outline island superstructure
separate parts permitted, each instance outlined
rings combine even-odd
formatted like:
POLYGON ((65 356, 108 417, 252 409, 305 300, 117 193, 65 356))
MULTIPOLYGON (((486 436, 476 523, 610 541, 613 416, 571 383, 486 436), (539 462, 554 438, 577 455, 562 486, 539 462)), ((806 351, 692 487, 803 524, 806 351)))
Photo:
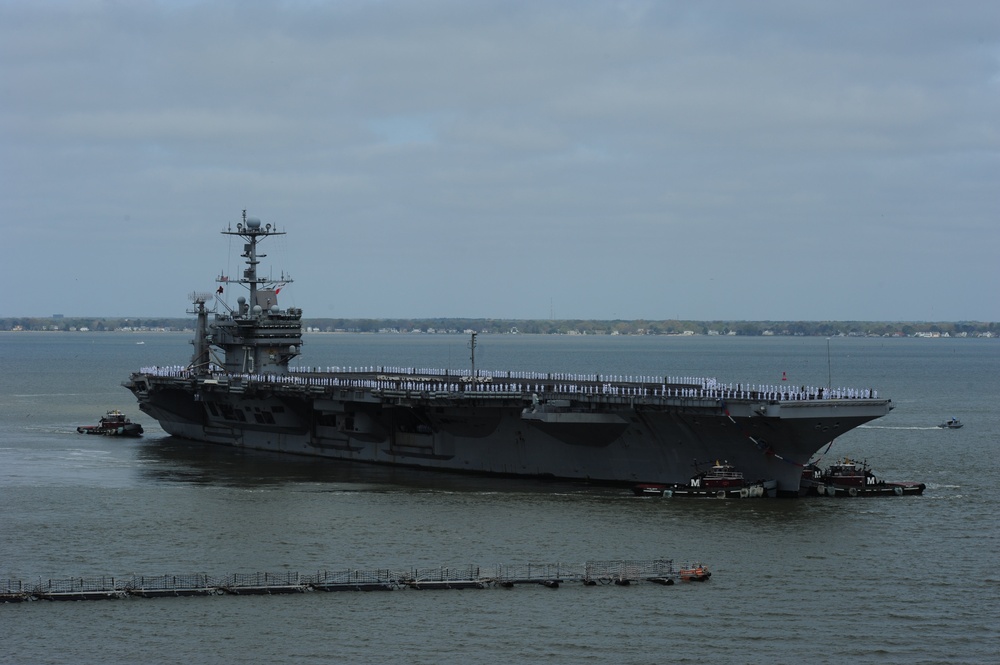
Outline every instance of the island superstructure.
POLYGON ((289 364, 302 352, 302 310, 278 306, 279 291, 292 279, 258 276, 260 242, 285 233, 244 214, 242 222, 222 233, 243 239, 245 268, 237 281, 220 276, 220 281, 246 289, 233 308, 220 301, 214 312, 206 306, 212 294, 193 294, 196 333, 191 364, 183 368, 144 367, 122 384, 136 395, 140 408, 171 435, 208 443, 325 458, 494 475, 574 479, 611 484, 684 482, 691 476, 692 462, 723 459, 739 468, 747 479, 775 480, 780 494, 797 495, 803 468, 813 454, 845 432, 888 413, 893 403, 867 389, 835 390, 725 384, 717 380, 656 376, 618 376, 450 369, 437 370, 379 366, 360 369, 319 371, 289 364))

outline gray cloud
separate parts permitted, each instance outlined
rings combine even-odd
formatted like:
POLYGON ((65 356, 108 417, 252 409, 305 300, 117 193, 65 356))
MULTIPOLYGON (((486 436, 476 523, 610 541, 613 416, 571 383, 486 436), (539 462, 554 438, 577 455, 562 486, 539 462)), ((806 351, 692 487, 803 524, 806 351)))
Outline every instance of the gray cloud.
POLYGON ((308 316, 474 316, 577 317, 776 319, 998 319, 997 281, 1000 76, 1000 11, 994 3, 606 2, 94 2, 0 4, 0 211, 8 237, 0 256, 6 280, 25 284, 2 303, 6 315, 89 314, 152 316, 180 314, 188 291, 206 289, 233 254, 219 232, 245 209, 290 231, 271 257, 298 279, 287 291, 308 316))

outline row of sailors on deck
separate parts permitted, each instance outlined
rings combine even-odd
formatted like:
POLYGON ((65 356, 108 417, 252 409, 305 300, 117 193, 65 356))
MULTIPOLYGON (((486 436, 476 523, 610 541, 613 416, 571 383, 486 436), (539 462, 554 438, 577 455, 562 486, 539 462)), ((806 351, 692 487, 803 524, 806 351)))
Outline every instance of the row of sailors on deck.
MULTIPOLYGON (((878 399, 877 391, 870 389, 843 388, 829 389, 824 388, 756 385, 751 386, 714 384, 712 388, 676 387, 664 383, 659 386, 618 384, 607 382, 601 384, 583 383, 528 384, 491 382, 470 384, 433 381, 396 380, 384 378, 351 379, 334 376, 305 376, 283 375, 240 374, 227 377, 255 382, 327 387, 345 387, 378 390, 399 390, 419 392, 542 393, 652 397, 665 397, 723 399, 760 399, 770 401, 795 401, 825 399, 878 399)), ((182 366, 143 368, 144 373, 160 376, 189 376, 188 370, 182 366)))
MULTIPOLYGON (((711 388, 717 385, 717 380, 713 378, 640 375, 618 375, 521 371, 497 371, 479 368, 476 372, 477 377, 487 377, 497 379, 520 379, 524 380, 626 383, 684 385, 711 388)), ((332 366, 324 368, 290 366, 288 371, 295 374, 314 373, 341 374, 382 374, 467 377, 471 375, 471 369, 446 369, 387 366, 346 367, 332 366)))

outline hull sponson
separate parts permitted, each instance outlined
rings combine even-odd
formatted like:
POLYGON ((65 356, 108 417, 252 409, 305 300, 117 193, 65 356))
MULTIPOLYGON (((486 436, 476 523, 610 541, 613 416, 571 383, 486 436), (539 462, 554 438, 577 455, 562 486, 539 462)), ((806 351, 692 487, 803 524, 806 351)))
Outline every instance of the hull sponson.
POLYGON ((686 483, 698 465, 721 459, 735 465, 750 480, 775 480, 782 494, 798 494, 802 465, 837 436, 889 412, 892 401, 858 394, 796 397, 765 392, 706 390, 698 386, 593 382, 495 385, 445 382, 438 379, 395 381, 373 374, 304 374, 295 377, 201 376, 137 372, 124 384, 136 395, 141 409, 171 435, 204 442, 316 457, 498 475, 540 476, 608 483, 686 483))

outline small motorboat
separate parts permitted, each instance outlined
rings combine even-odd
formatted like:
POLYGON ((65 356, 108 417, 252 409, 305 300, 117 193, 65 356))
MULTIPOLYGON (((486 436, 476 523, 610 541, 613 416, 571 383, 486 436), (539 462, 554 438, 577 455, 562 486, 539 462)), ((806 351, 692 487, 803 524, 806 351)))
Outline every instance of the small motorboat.
POLYGON ((682 581, 706 581, 711 577, 711 573, 704 564, 699 563, 689 567, 681 567, 677 573, 682 581))
POLYGON ((741 472, 727 462, 716 462, 710 469, 693 476, 687 484, 641 484, 633 486, 633 493, 638 496, 681 497, 743 498, 754 498, 774 495, 777 486, 775 481, 747 481, 741 472))
POLYGON ((952 418, 938 425, 939 428, 952 429, 957 429, 963 427, 963 423, 959 420, 955 418, 952 418))
POLYGON ((94 426, 78 426, 76 432, 95 435, 134 437, 140 437, 143 433, 143 429, 140 424, 131 422, 121 411, 114 409, 109 411, 100 420, 98 425, 94 426))
POLYGON ((866 462, 858 463, 847 458, 832 464, 825 472, 813 463, 804 468, 800 486, 800 494, 839 497, 920 495, 926 487, 924 483, 904 481, 890 482, 882 480, 872 473, 866 462))

